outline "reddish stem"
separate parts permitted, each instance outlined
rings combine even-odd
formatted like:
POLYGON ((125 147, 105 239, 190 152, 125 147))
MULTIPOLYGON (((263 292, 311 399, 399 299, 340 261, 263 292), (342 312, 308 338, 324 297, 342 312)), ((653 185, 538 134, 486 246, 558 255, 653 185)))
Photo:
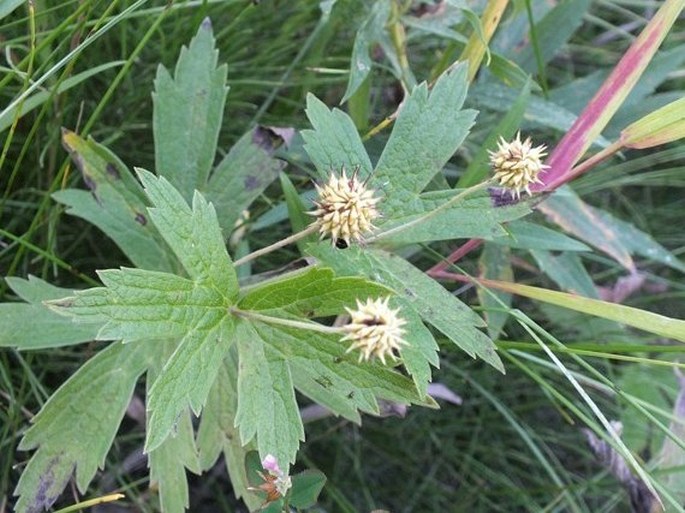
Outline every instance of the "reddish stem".
POLYGON ((471 239, 451 253, 449 256, 425 272, 430 276, 436 278, 452 264, 453 264, 472 251, 482 245, 483 239, 475 239, 471 239))
POLYGON ((452 281, 468 283, 472 283, 473 279, 467 276, 442 270, 444 271, 436 271, 430 275, 436 279, 440 279, 448 281, 452 281))

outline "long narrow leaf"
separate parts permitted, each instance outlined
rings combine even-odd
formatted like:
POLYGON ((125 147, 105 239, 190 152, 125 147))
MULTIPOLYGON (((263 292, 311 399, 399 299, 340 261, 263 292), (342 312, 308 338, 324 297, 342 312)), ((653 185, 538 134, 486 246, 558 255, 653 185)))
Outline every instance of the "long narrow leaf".
POLYGON ((555 305, 622 323, 661 336, 685 342, 685 320, 671 318, 651 312, 636 308, 589 298, 567 293, 514 283, 491 280, 477 280, 481 285, 555 305))
POLYGON ((658 11, 629 49, 572 126, 552 152, 547 162, 550 167, 544 178, 545 184, 534 188, 538 189, 553 190, 573 177, 571 170, 599 135, 633 88, 652 58, 685 5, 685 0, 666 0, 658 11))

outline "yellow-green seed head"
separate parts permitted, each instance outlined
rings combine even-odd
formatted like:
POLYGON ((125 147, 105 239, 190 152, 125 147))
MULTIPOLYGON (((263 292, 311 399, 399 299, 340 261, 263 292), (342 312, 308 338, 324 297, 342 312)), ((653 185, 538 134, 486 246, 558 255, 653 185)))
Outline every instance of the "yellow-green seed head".
POLYGON ((350 316, 350 322, 342 327, 346 334, 341 341, 352 341, 347 353, 359 348, 360 352, 359 361, 367 361, 374 357, 378 357, 385 366, 387 356, 396 361, 395 351, 408 344, 402 337, 406 331, 401 327, 407 323, 403 318, 399 317, 399 309, 390 309, 388 305, 389 297, 384 299, 368 299, 364 304, 357 299, 357 309, 346 308, 350 316))
POLYGON ((334 244, 337 239, 343 239, 349 246, 350 240, 362 241, 365 234, 370 232, 374 229, 373 220, 380 215, 375 205, 381 200, 374 197, 374 190, 367 188, 365 182, 359 182, 356 171, 349 179, 344 168, 340 176, 331 173, 328 183, 323 186, 316 185, 318 198, 314 203, 317 208, 309 214, 317 217, 315 223, 318 227, 322 238, 330 236, 334 244))
POLYGON ((494 179, 501 186, 511 191, 512 196, 519 198, 522 189, 531 194, 529 186, 533 183, 542 183, 538 175, 550 166, 543 165, 541 160, 546 154, 546 145, 533 147, 530 137, 522 142, 519 131, 515 140, 508 142, 500 138, 497 151, 489 152, 491 165, 494 172, 494 179))

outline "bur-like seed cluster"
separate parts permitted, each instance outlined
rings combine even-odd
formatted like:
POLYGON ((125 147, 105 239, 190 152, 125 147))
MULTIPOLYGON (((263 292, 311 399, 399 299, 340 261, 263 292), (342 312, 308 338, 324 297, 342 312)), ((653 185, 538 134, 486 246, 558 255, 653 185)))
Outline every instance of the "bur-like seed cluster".
POLYGON ((342 327, 346 334, 341 341, 353 341, 347 351, 360 350, 359 361, 367 361, 374 357, 378 357, 385 366, 387 356, 396 361, 395 351, 408 344, 402 337, 406 331, 401 327, 406 324, 405 320, 399 316, 399 309, 392 310, 388 305, 389 298, 383 299, 368 299, 365 304, 357 300, 357 309, 346 308, 351 318, 349 323, 342 327))
POLYGON ((494 180, 498 182, 500 186, 510 190, 513 197, 519 198, 521 190, 525 190, 528 194, 532 194, 529 187, 533 183, 542 183, 538 175, 550 166, 543 165, 541 160, 546 154, 546 146, 542 145, 533 148, 530 137, 522 142, 519 133, 511 143, 500 138, 497 151, 490 152, 490 163, 494 172, 494 180))
POLYGON ((349 246, 350 240, 362 241, 365 234, 374 229, 373 220, 380 215, 375 205, 381 200, 373 196, 375 191, 366 187, 366 183, 358 180, 357 171, 349 179, 344 168, 338 177, 332 172, 328 183, 323 186, 315 185, 319 197, 314 203, 317 208, 309 214, 316 217, 315 223, 318 227, 322 239, 329 235, 334 243, 339 239, 344 240, 349 246))

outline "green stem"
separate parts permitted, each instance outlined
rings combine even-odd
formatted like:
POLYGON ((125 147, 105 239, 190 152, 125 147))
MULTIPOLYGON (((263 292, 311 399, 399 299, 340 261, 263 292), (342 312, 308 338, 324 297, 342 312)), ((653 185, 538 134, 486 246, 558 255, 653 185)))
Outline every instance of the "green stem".
POLYGON ((316 232, 319 228, 317 224, 312 224, 303 230, 290 236, 261 249, 253 252, 235 261, 233 266, 237 267, 280 248, 295 242, 316 232))
POLYGON ((258 321, 274 325, 278 325, 322 333, 327 334, 343 334, 342 328, 326 326, 312 322, 307 322, 268 316, 253 311, 241 310, 235 307, 231 307, 230 312, 239 317, 258 321))
POLYGON ((365 239, 367 243, 375 242, 376 241, 398 233, 410 228, 427 220, 453 205, 466 197, 472 193, 489 186, 492 181, 488 180, 465 189, 445 203, 433 210, 407 223, 396 226, 384 232, 379 233, 365 239))

